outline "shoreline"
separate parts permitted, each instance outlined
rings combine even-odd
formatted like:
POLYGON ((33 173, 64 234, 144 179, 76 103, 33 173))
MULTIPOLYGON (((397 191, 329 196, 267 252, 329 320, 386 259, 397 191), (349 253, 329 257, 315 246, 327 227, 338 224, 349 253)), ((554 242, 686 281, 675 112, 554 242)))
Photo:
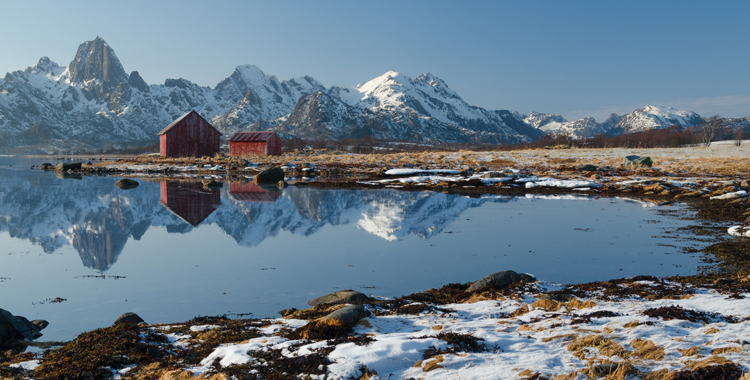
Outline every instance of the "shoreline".
MULTIPOLYGON (((373 314, 344 330, 319 322, 335 310, 331 307, 281 311, 295 319, 224 319, 220 317, 201 317, 182 323, 107 328, 85 333, 40 361, 25 353, 2 353, 0 375, 15 378, 53 378, 88 370, 121 378, 185 379, 190 378, 296 378, 300 374, 314 379, 457 378, 569 379, 586 378, 670 378, 677 376, 741 375, 750 369, 748 362, 750 315, 750 259, 750 239, 731 237, 726 231, 710 231, 714 243, 702 251, 720 260, 717 272, 684 277, 639 277, 582 284, 561 285, 544 282, 518 282, 467 293, 470 284, 452 284, 403 297, 370 300, 364 306, 373 314), (115 357, 127 347, 108 347, 112 338, 130 342, 133 350, 124 359, 115 357), (59 358, 64 352, 88 355, 62 363, 59 358)), ((263 168, 284 166, 290 185, 347 188, 393 188, 412 191, 437 191, 468 196, 495 195, 548 195, 625 196, 659 204, 683 201, 696 210, 704 225, 712 220, 746 225, 750 208, 747 166, 730 156, 702 163, 701 170, 678 170, 695 166, 691 158, 672 158, 667 165, 655 154, 653 168, 622 168, 612 165, 623 157, 597 158, 591 152, 575 149, 568 152, 468 152, 386 155, 371 163, 372 157, 295 155, 264 159, 241 168, 237 158, 211 158, 172 162, 139 156, 119 161, 98 161, 83 170, 59 174, 112 175, 152 181, 176 179, 174 173, 183 172, 187 180, 248 181, 263 168), (174 169, 207 164, 195 171, 174 169), (172 165, 172 170, 157 170, 153 165, 172 165), (382 165, 382 160, 396 160, 390 165, 382 165)))

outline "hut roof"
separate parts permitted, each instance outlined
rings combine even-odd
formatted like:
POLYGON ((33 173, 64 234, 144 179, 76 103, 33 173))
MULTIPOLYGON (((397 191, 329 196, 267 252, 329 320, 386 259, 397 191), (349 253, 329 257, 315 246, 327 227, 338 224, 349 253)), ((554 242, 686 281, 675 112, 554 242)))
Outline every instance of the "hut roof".
POLYGON ((264 142, 271 138, 276 133, 272 132, 237 132, 228 140, 231 142, 264 142))
MULTIPOLYGON (((182 115, 176 119, 169 125, 160 132, 159 131, 158 135, 163 135, 169 131, 172 128, 178 124, 189 115, 192 113, 194 113, 202 119, 209 125, 212 125, 207 121, 199 114, 194 110, 191 110, 182 115)), ((222 135, 218 130, 216 131, 221 135, 222 135)))

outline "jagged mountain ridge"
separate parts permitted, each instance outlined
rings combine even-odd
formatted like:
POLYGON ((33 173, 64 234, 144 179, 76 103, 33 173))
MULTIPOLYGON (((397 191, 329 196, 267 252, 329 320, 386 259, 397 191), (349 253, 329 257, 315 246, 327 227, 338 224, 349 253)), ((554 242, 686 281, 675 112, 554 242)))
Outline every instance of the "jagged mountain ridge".
POLYGON ((693 127, 703 123, 703 118, 694 112, 665 107, 649 105, 645 107, 637 109, 631 113, 623 115, 611 114, 609 118, 602 123, 598 123, 594 118, 589 117, 569 122, 559 115, 539 113, 533 112, 525 116, 524 121, 550 135, 562 135, 578 139, 592 137, 598 134, 617 135, 625 133, 632 133, 645 131, 651 129, 657 129, 675 125, 683 127, 693 127))
POLYGON ((273 130, 283 135, 315 139, 324 137, 334 139, 365 136, 435 143, 465 142, 486 143, 513 143, 533 140, 548 134, 563 134, 575 138, 589 137, 599 133, 620 134, 673 125, 691 126, 702 121, 699 115, 666 107, 648 106, 623 116, 614 115, 602 124, 590 118, 568 121, 558 115, 535 113, 525 115, 506 110, 491 111, 468 104, 440 78, 428 73, 413 79, 393 70, 353 87, 325 86, 308 76, 281 81, 252 65, 242 65, 213 88, 198 85, 182 78, 165 80, 164 84, 147 84, 136 70, 128 75, 114 51, 102 38, 98 37, 80 45, 74 58, 66 68, 44 57, 34 66, 7 74, 0 83, 0 152, 46 153, 77 148, 94 148, 108 143, 141 140, 155 140, 157 132, 188 110, 193 109, 209 120, 225 135, 244 130, 273 130))

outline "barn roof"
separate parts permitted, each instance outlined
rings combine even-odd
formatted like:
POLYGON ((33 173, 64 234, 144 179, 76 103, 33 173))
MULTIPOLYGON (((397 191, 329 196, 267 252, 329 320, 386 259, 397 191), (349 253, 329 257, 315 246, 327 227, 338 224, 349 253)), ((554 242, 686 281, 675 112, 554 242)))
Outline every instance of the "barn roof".
MULTIPOLYGON (((162 135, 169 131, 172 128, 178 124, 189 115, 192 113, 194 113, 200 117, 202 119, 209 125, 213 126, 194 110, 192 110, 187 112, 178 118, 176 119, 169 125, 160 132, 159 131, 158 135, 162 135)), ((222 135, 218 130, 216 131, 221 135, 222 135)))
POLYGON ((228 140, 231 142, 264 142, 271 138, 276 133, 272 132, 237 132, 228 140))

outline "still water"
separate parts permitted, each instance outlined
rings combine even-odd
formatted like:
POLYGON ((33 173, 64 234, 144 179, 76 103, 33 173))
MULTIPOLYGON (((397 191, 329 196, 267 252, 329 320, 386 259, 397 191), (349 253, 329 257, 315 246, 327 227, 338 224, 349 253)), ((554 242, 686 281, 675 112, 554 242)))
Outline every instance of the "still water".
POLYGON ((496 197, 473 198, 439 193, 386 190, 328 190, 307 188, 265 189, 249 184, 226 184, 219 192, 204 191, 199 183, 139 181, 140 187, 125 191, 113 186, 118 177, 59 178, 53 173, 28 168, 49 159, 0 157, 0 307, 14 314, 51 322, 40 340, 67 340, 82 332, 110 325, 122 312, 136 312, 149 323, 180 322, 199 315, 236 315, 251 313, 255 317, 274 317, 281 308, 303 308, 310 299, 339 289, 352 289, 376 296, 399 296, 450 283, 474 281, 494 271, 513 269, 551 282, 574 283, 649 274, 662 276, 696 273, 701 257, 682 253, 681 248, 702 244, 679 232, 690 212, 680 205, 653 207, 629 200, 582 197, 547 199, 539 197, 496 197))

